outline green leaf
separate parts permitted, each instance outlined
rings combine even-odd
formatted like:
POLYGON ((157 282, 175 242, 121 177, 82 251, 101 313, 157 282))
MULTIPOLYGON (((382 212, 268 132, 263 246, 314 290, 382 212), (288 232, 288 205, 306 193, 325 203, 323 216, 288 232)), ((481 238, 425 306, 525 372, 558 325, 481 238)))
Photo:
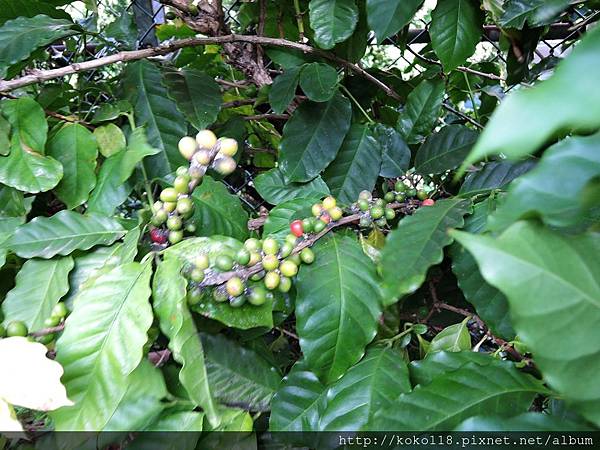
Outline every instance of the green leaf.
POLYGON ((346 136, 336 157, 327 168, 323 176, 333 195, 344 203, 350 203, 356 200, 362 190, 372 191, 378 178, 381 165, 381 148, 367 125, 356 124, 352 126, 346 136))
POLYGON ((537 393, 542 393, 546 391, 541 382, 516 370, 512 363, 499 361, 489 365, 480 365, 469 363, 455 370, 434 378, 432 382, 424 386, 417 386, 411 393, 403 394, 389 407, 376 412, 372 429, 381 430, 408 431, 416 430, 423 431, 437 431, 452 429, 467 418, 481 413, 508 416, 527 411, 537 393))
POLYGON ((28 209, 25 204, 23 194, 17 190, 7 186, 0 185, 0 217, 23 217, 28 213, 28 209))
POLYGON ((359 360, 364 353, 364 348, 374 338, 381 309, 381 292, 377 282, 375 267, 356 241, 349 237, 334 236, 317 244, 314 251, 318 256, 314 263, 300 268, 296 285, 297 292, 296 303, 297 330, 300 338, 300 345, 307 365, 326 382, 334 381, 342 376, 346 370, 359 360))
POLYGON ((44 156, 48 127, 43 109, 32 99, 27 97, 3 102, 3 112, 12 126, 12 132, 10 154, 5 157, 0 157, 0 182, 25 192, 35 193, 47 191, 55 187, 63 176, 63 169, 61 164, 53 158, 44 156))
POLYGON ((330 100, 335 93, 338 80, 338 75, 336 70, 327 64, 315 62, 305 65, 301 70, 299 78, 299 84, 303 91, 310 100, 317 102, 324 102, 330 100))
POLYGON ((442 63, 445 72, 450 72, 466 62, 467 58, 473 55, 483 33, 484 14, 480 7, 480 3, 473 0, 446 0, 437 4, 431 15, 430 34, 433 48, 442 63))
POLYGON ((394 35, 412 21, 413 17, 420 7, 424 0, 367 0, 367 7, 368 23, 370 27, 375 33, 378 43, 382 43, 386 38, 394 35))
POLYGON ((24 258, 39 257, 47 259, 57 255, 67 255, 76 250, 86 250, 96 245, 108 245, 123 236, 125 233, 122 227, 116 220, 94 214, 82 215, 71 211, 63 210, 50 217, 37 217, 19 228, 11 238, 6 242, 5 246, 11 249, 19 256, 24 258))
POLYGON ((416 291, 425 280, 428 269, 432 266, 441 262, 443 258, 443 249, 452 242, 452 238, 446 233, 449 228, 462 227, 464 222, 463 217, 469 212, 470 202, 458 199, 447 199, 438 201, 432 206, 419 208, 413 215, 403 218, 396 229, 389 234, 382 255, 381 267, 383 279, 384 295, 384 304, 388 305, 396 302, 398 297, 416 291))
POLYGON ((75 34, 74 25, 72 22, 64 19, 55 19, 42 14, 32 17, 19 17, 15 19, 7 21, 0 27, 0 78, 5 78, 9 67, 28 58, 36 49, 46 46, 59 39, 75 34))
POLYGON ((143 355, 143 347, 147 339, 147 332, 153 321, 152 309, 148 300, 150 295, 149 283, 152 271, 150 264, 129 263, 118 267, 99 277, 78 295, 73 311, 66 321, 64 332, 57 342, 57 359, 65 370, 62 380, 67 388, 69 398, 74 402, 75 406, 57 410, 51 414, 57 430, 102 430, 110 420, 131 383, 130 376, 139 365, 143 355))
POLYGON ((293 220, 306 218, 312 216, 311 208, 313 204, 319 202, 319 196, 305 198, 299 198, 281 203, 270 211, 264 224, 263 233, 264 236, 271 236, 282 241, 285 239, 286 235, 290 233, 290 224, 293 220))
POLYGON ((90 191, 94 188, 96 181, 95 171, 98 148, 93 134, 80 124, 67 124, 57 132, 49 143, 48 154, 60 162, 63 167, 64 176, 55 189, 57 197, 65 203, 68 209, 73 209, 82 204, 88 199, 90 191))
POLYGON ((539 217, 546 224, 553 227, 566 227, 575 225, 583 220, 591 205, 585 205, 582 193, 586 186, 600 175, 600 154, 598 150, 600 143, 600 132, 591 136, 568 138, 553 146, 544 153, 538 165, 528 173, 520 177, 511 184, 505 201, 489 219, 488 228, 494 231, 502 230, 521 218, 539 217))
POLYGON ((459 194, 462 196, 471 196, 488 193, 492 190, 505 188, 511 182, 533 168, 536 164, 536 160, 527 160, 523 161, 492 161, 484 164, 481 169, 468 174, 460 189, 459 194))
MULTIPOLYGON (((452 260, 452 269, 457 279, 458 284, 465 297, 475 308, 477 313, 495 335, 508 339, 514 338, 515 334, 511 324, 507 299, 500 291, 486 282, 480 272, 474 257, 456 241, 450 248, 450 253, 452 260)), ((481 233, 486 227, 488 215, 493 211, 492 199, 474 205, 473 214, 465 220, 464 230, 473 233, 481 233)))
POLYGON ((572 2, 568 0, 509 0, 505 6, 505 10, 500 20, 499 24, 504 28, 511 28, 522 29, 526 22, 532 27, 537 27, 551 24, 563 10, 567 8, 572 2))
POLYGON ((567 431, 592 431, 593 429, 587 425, 582 423, 578 423, 559 417, 552 416, 545 413, 528 412, 516 416, 507 418, 503 417, 484 415, 477 416, 467 419, 457 426, 453 431, 474 432, 510 432, 517 430, 524 432, 555 432, 556 430, 567 431))
POLYGON ((230 236, 242 240, 249 236, 247 227, 248 215, 242 207, 240 200, 236 195, 230 194, 224 184, 214 180, 210 176, 205 176, 200 186, 194 190, 192 197, 195 205, 195 210, 193 218, 194 222, 198 225, 196 233, 201 236, 221 235, 230 236))
POLYGON ((0 156, 7 156, 10 152, 10 132, 11 126, 9 122, 0 114, 0 156))
POLYGON ((283 113, 294 98, 296 94, 296 90, 298 83, 300 71, 302 66, 287 68, 283 73, 275 78, 269 92, 269 102, 274 112, 278 114, 283 113))
POLYGON ((471 149, 478 137, 478 133, 462 125, 451 125, 443 128, 435 134, 430 135, 419 149, 416 155, 415 162, 415 169, 422 174, 438 174, 459 167, 471 149))
POLYGON ((411 153, 410 149, 400 134, 394 128, 381 124, 377 124, 373 130, 373 135, 378 142, 382 152, 382 161, 379 175, 386 178, 391 178, 398 177, 405 174, 410 165, 411 153))
POLYGON ((597 50, 600 43, 600 29, 596 28, 589 31, 572 51, 556 68, 552 77, 535 85, 533 88, 520 90, 509 95, 495 111, 478 141, 463 165, 463 169, 476 161, 491 155, 503 153, 507 158, 516 159, 534 153, 543 145, 558 137, 571 133, 584 134, 597 130, 600 126, 600 90, 596 89, 598 80, 595 74, 600 71, 600 55, 597 50))
POLYGON ((201 71, 192 69, 186 69, 178 71, 168 71, 164 73, 163 77, 169 97, 176 103, 178 109, 184 114, 186 118, 196 129, 200 130, 204 129, 215 122, 221 108, 222 97, 219 85, 215 82, 214 78, 201 71))
POLYGON ((284 127, 281 143, 281 156, 279 162, 279 167, 284 176, 285 182, 301 182, 313 180, 335 157, 350 126, 352 112, 349 100, 339 93, 326 103, 319 103, 305 102, 299 106, 284 127))
POLYGON ((153 283, 154 310, 158 318, 161 330, 169 339, 169 348, 173 353, 174 359, 182 365, 179 374, 180 381, 194 403, 202 407, 213 426, 218 426, 220 420, 209 384, 203 348, 192 317, 187 307, 186 292, 187 281, 181 273, 183 266, 182 261, 172 257, 165 257, 164 261, 158 266, 153 283))
POLYGON ((47 3, 34 0, 0 0, 0 25, 2 25, 9 20, 15 19, 19 17, 33 17, 41 14, 58 19, 65 19, 70 20, 70 16, 64 11, 60 9, 57 9, 47 3))
POLYGON ((592 338, 598 333, 597 319, 600 308, 600 286, 598 278, 600 271, 600 261, 597 257, 600 247, 600 237, 596 234, 568 237, 562 236, 543 227, 526 222, 518 222, 509 228, 497 239, 454 231, 453 236, 475 256, 486 281, 501 290, 508 297, 513 325, 519 337, 535 356, 535 360, 548 384, 562 395, 568 401, 577 405, 577 411, 595 424, 600 424, 600 386, 594 382, 600 369, 599 362, 595 355, 600 352, 600 340, 592 338))
POLYGON ((124 135, 120 128, 112 123, 102 126, 96 128, 93 133, 96 139, 100 153, 105 157, 108 158, 118 153, 126 148, 126 140, 124 135))
POLYGON ((471 349, 471 340, 469 331, 467 325, 471 317, 467 317, 460 323, 451 325, 445 328, 436 335, 431 342, 429 347, 427 353, 433 353, 441 351, 456 352, 466 351, 471 349))
POLYGON ((319 420, 326 401, 326 389, 315 374, 306 369, 305 365, 301 363, 296 363, 288 375, 284 378, 283 382, 272 401, 269 427, 270 431, 287 431, 296 432, 319 431, 319 420))
POLYGON ((161 72, 159 68, 149 61, 144 60, 127 64, 124 76, 124 88, 128 98, 134 106, 135 117, 139 125, 145 125, 148 135, 149 142, 152 147, 159 149, 160 153, 155 155, 144 163, 149 177, 158 178, 174 172, 176 168, 187 163, 178 150, 178 141, 188 132, 184 116, 177 110, 176 103, 168 98, 166 89, 161 83, 161 72))
POLYGON ((419 385, 423 386, 427 385, 437 378, 456 370, 470 363, 482 366, 490 365, 497 361, 491 354, 468 351, 453 352, 439 351, 440 352, 429 353, 424 359, 411 361, 409 367, 411 379, 414 385, 419 385))
POLYGON ((209 383, 217 400, 225 405, 235 405, 251 411, 268 411, 270 407, 270 400, 280 383, 282 377, 278 369, 274 367, 253 350, 247 349, 221 335, 202 334, 202 342, 206 355, 206 365, 209 383))
POLYGON ((329 195, 330 191, 327 185, 320 176, 315 177, 314 179, 306 183, 285 183, 283 175, 279 169, 275 168, 261 174, 254 179, 254 187, 264 200, 273 205, 277 205, 297 198, 322 197, 329 195))
POLYGON ((367 430, 369 424, 378 410, 392 406, 396 398, 401 394, 411 391, 408 369, 401 353, 391 348, 379 348, 375 347, 368 350, 363 359, 349 370, 346 374, 328 389, 326 406, 320 416, 320 430, 347 431, 367 430))
POLYGON ((51 316, 52 309, 69 290, 68 278, 74 264, 72 257, 58 257, 48 260, 33 259, 26 261, 16 276, 16 286, 8 292, 2 306, 5 324, 16 320, 23 321, 31 332, 45 328, 44 321, 51 316))
POLYGON ((359 12, 354 0, 311 0, 309 4, 309 14, 310 26, 315 31, 314 39, 318 46, 325 49, 330 49, 334 47, 336 43, 343 42, 352 35, 358 21, 358 16, 359 12))
POLYGON ((398 121, 397 128, 403 136, 408 144, 413 144, 423 141, 425 137, 429 135, 438 118, 444 96, 444 82, 440 80, 423 80, 408 96, 404 109, 400 115, 398 121))

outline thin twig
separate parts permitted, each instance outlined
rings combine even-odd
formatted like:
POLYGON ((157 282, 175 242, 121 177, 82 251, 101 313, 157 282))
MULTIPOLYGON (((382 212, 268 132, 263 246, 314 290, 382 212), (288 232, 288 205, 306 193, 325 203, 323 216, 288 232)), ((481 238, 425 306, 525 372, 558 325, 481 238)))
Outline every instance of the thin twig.
POLYGON ((64 322, 54 327, 51 327, 29 333, 30 336, 35 337, 40 337, 59 332, 63 331, 65 327, 64 322))
POLYGON ((287 330, 281 327, 275 327, 275 329, 288 336, 291 337, 296 340, 299 341, 299 336, 294 333, 287 330))
POLYGON ((287 114, 277 114, 268 113, 264 114, 260 114, 256 115, 244 116, 242 118, 247 121, 258 120, 285 120, 289 119, 290 116, 287 114))

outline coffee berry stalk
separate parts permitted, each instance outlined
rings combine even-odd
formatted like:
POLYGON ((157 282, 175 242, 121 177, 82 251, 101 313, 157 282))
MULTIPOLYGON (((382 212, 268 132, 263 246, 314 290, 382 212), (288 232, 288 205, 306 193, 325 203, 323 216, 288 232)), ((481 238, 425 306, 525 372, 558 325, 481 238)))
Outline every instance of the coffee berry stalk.
POLYGON ((186 136, 179 141, 178 148, 182 156, 190 162, 188 166, 182 166, 177 169, 173 185, 162 190, 158 200, 152 206, 153 215, 151 219, 152 228, 150 232, 151 239, 155 244, 178 243, 184 238, 184 231, 195 233, 195 224, 189 220, 194 215, 194 204, 191 196, 194 189, 199 185, 208 169, 211 168, 224 176, 231 174, 238 167, 236 162, 232 157, 238 152, 238 144, 233 138, 217 138, 211 130, 202 130, 197 133, 196 137, 186 136))

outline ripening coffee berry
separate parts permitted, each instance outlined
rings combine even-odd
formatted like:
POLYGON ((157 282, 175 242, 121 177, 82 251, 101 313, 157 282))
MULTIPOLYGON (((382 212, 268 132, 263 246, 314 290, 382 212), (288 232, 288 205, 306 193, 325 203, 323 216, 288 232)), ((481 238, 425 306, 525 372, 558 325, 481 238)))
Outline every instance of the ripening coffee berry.
POLYGON ((303 235, 304 231, 303 221, 301 220, 295 220, 290 223, 290 229, 291 233, 295 235, 296 237, 300 237, 303 235))
POLYGON ((422 206, 433 206, 435 203, 436 202, 432 199, 426 199, 421 202, 422 206))
POLYGON ((177 176, 174 181, 173 183, 173 187, 175 191, 181 194, 187 194, 189 191, 189 177, 185 176, 177 176))
POLYGON ((317 220, 314 225, 313 229, 315 233, 319 233, 325 229, 326 227, 326 223, 321 220, 317 220))
POLYGON ((383 207, 379 206, 373 206, 370 211, 370 215, 372 219, 378 219, 384 216, 384 211, 383 207))
POLYGON ((281 274, 287 277, 292 277, 296 275, 298 271, 298 266, 293 262, 289 260, 284 260, 279 267, 281 274))
POLYGON ((176 209, 176 202, 174 201, 172 202, 165 202, 163 205, 164 212, 165 211, 169 213, 172 212, 176 209))
POLYGON ((186 137, 181 138, 178 144, 178 148, 181 154, 186 160, 190 161, 197 148, 197 144, 194 138, 188 136, 184 136, 186 137))
POLYGON ((187 215, 193 211, 194 206, 192 200, 188 197, 181 197, 177 202, 176 208, 177 212, 184 216, 187 215))
POLYGON ((183 223, 181 217, 177 215, 173 215, 168 218, 167 223, 167 228, 172 231, 176 231, 181 230, 183 223))
POLYGON ((180 242, 183 238, 183 231, 179 230, 174 230, 169 232, 169 234, 168 239, 171 244, 176 244, 180 242))
POLYGON ((261 260, 261 254, 257 252, 251 252, 250 255, 250 260, 248 265, 252 266, 260 262, 261 260))
POLYGON ((228 255, 218 255, 215 261, 215 266, 221 271, 229 271, 233 268, 234 262, 233 258, 232 258, 228 255))
POLYGON ((272 271, 278 268, 279 266, 279 261, 276 255, 265 255, 262 260, 262 264, 264 269, 268 271, 272 271))
POLYGON ((292 280, 286 276, 282 276, 281 278, 280 276, 280 282, 278 288, 279 292, 285 293, 289 292, 292 286, 292 280))
POLYGON ((246 297, 244 296, 238 296, 236 297, 231 297, 229 298, 229 302, 230 306, 234 308, 238 308, 242 306, 246 303, 246 297))
POLYGON ((223 138, 218 140, 220 144, 219 148, 219 152, 227 156, 233 156, 237 153, 238 149, 238 145, 236 140, 229 138, 223 138))
POLYGON ((337 207, 332 208, 329 210, 329 214, 332 220, 335 221, 336 221, 342 218, 343 214, 343 213, 342 209, 336 206, 337 207))
POLYGON ((248 302, 253 305, 258 306, 262 305, 266 302, 267 296, 267 292, 262 286, 257 286, 252 288, 247 298, 248 302))
POLYGON ((263 243, 262 248, 264 253, 268 255, 276 255, 279 250, 279 245, 277 241, 272 238, 268 238, 263 241, 263 243))
POLYGON ((321 221, 325 223, 326 224, 330 223, 332 219, 329 213, 327 212, 323 213, 322 213, 319 219, 321 221))
POLYGON ((250 262, 251 258, 251 254, 247 249, 243 248, 237 252, 236 257, 236 259, 235 257, 237 263, 244 266, 248 264, 250 262))
POLYGON ((363 199, 359 199, 361 200, 358 200, 357 204, 360 211, 366 211, 368 210, 370 206, 368 201, 363 199))
POLYGON ((272 290, 276 289, 278 286, 280 282, 280 276, 277 272, 272 271, 268 272, 267 272, 264 278, 264 284, 267 289, 272 290))
POLYGON ((327 196, 322 202, 322 207, 326 210, 330 210, 330 209, 335 207, 337 203, 335 198, 331 196, 327 196))
POLYGON ((258 239, 254 238, 248 238, 244 243, 244 247, 251 252, 257 252, 261 250, 261 243, 258 239))
POLYGON ((294 248, 294 245, 288 242, 284 242, 281 247, 279 253, 279 254, 281 258, 285 258, 289 256, 292 252, 294 248))
POLYGON ((311 264, 314 262, 315 258, 314 252, 309 248, 304 248, 300 253, 300 258, 303 263, 307 264, 311 264))
POLYGON ((232 157, 225 156, 213 162, 213 167, 220 175, 226 176, 234 172, 237 166, 236 162, 232 157))
POLYGON ((422 201, 428 198, 428 194, 424 191, 423 190, 419 190, 416 195, 418 199, 422 201))
POLYGON ((195 282, 199 283, 203 281, 205 277, 205 271, 201 269, 195 268, 191 271, 190 275, 190 279, 195 282))
POLYGON ((216 135, 211 131, 206 129, 198 132, 196 136, 196 140, 198 147, 206 149, 210 149, 216 144, 217 140, 216 135))
POLYGON ((160 199, 164 202, 176 202, 178 195, 177 191, 173 188, 166 188, 161 192, 160 197, 160 199))
POLYGON ((205 149, 199 149, 194 156, 194 160, 199 164, 205 166, 209 165, 211 161, 211 155, 209 150, 205 149))
POLYGON ((201 254, 197 256, 196 256, 194 260, 194 265, 197 269, 202 270, 206 270, 209 266, 209 259, 207 255, 205 254, 201 254))
POLYGON ((390 208, 385 208, 385 213, 384 217, 388 220, 390 220, 394 219, 396 215, 394 209, 390 208))
POLYGON ((364 200, 368 202, 372 199, 372 195, 370 191, 364 190, 360 192, 359 195, 358 199, 360 200, 364 200))
POLYGON ((315 203, 311 208, 311 212, 314 217, 319 217, 323 211, 324 210, 321 204, 319 203, 315 203))
POLYGON ((227 293, 231 296, 234 297, 240 296, 244 291, 244 284, 240 278, 238 277, 232 277, 227 281, 226 286, 227 293))
POLYGON ((27 336, 28 332, 27 327, 24 322, 20 321, 12 321, 7 325, 6 330, 6 335, 9 337, 13 337, 18 336, 23 337, 27 336))
POLYGON ((150 237, 152 241, 153 242, 157 244, 165 244, 167 241, 167 235, 163 230, 156 228, 155 228, 150 231, 150 237))
POLYGON ((302 224, 304 232, 306 233, 310 233, 312 232, 314 227, 315 219, 314 217, 310 217, 302 220, 302 224))

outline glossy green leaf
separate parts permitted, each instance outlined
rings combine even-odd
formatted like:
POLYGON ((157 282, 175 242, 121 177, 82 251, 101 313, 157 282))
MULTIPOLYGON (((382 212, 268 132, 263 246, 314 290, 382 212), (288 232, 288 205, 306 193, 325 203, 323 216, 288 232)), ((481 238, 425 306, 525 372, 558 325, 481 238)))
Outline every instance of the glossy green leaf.
POLYGON ((454 429, 454 431, 471 432, 512 432, 516 430, 524 432, 556 432, 556 430, 567 431, 592 431, 592 428, 583 423, 578 423, 573 421, 543 413, 528 412, 512 417, 503 417, 484 415, 475 416, 465 420, 454 429))
POLYGON ((467 317, 460 323, 451 325, 445 328, 436 335, 430 343, 427 353, 433 353, 441 351, 456 352, 466 351, 471 349, 471 340, 469 331, 467 324, 471 317, 467 317))
POLYGON ((8 156, 0 158, 0 182, 4 184, 25 192, 35 193, 47 191, 56 186, 63 176, 63 169, 61 164, 53 158, 44 156, 48 127, 44 112, 40 105, 28 96, 19 99, 4 101, 2 110, 12 127, 12 134, 10 142, 10 152, 8 156))
POLYGON ((585 134, 600 128, 600 92, 597 88, 597 78, 595 74, 600 70, 600 55, 597 50, 600 43, 600 29, 596 28, 589 31, 572 51, 556 68, 552 77, 535 85, 533 88, 520 90, 509 95, 495 111, 478 141, 465 162, 463 168, 488 156, 501 153, 510 158, 515 159, 534 153, 542 146, 555 138, 570 133, 585 134))
POLYGON ((515 369, 512 363, 500 361, 489 365, 480 365, 469 363, 455 370, 434 378, 432 382, 424 386, 417 386, 412 392, 402 395, 389 407, 376 412, 372 429, 379 430, 412 431, 432 431, 452 429, 465 419, 478 414, 493 414, 503 416, 509 416, 527 411, 536 395, 546 391, 542 383, 531 376, 522 373, 515 369))
POLYGON ((236 195, 230 194, 224 184, 214 180, 210 176, 205 176, 200 186, 194 190, 192 198, 195 205, 195 210, 193 219, 197 226, 197 234, 201 236, 222 235, 234 237, 241 240, 245 239, 248 235, 247 223, 248 215, 242 207, 240 199, 236 195))
POLYGON ((504 229, 514 222, 522 218, 538 217, 546 224, 553 227, 566 227, 575 225, 582 220, 591 206, 585 204, 582 194, 587 184, 600 175, 600 132, 591 136, 567 138, 546 151, 535 168, 512 183, 505 201, 489 219, 488 228, 496 231, 504 229))
POLYGON ((384 1, 378 0, 367 0, 367 7, 368 23, 370 27, 375 33, 378 43, 383 42, 386 38, 394 35, 412 21, 413 17, 423 2, 423 0, 388 0, 384 1))
POLYGON ((430 34, 433 48, 442 63, 445 72, 450 72, 466 62, 467 58, 473 55, 483 33, 484 14, 480 7, 480 3, 473 0, 446 0, 438 3, 431 15, 430 34))
POLYGON ((8 68, 13 65, 28 58, 36 49, 43 47, 59 39, 75 34, 74 25, 72 22, 64 19, 55 19, 42 14, 32 17, 19 17, 15 19, 7 21, 0 27, 0 78, 6 77, 8 68))
POLYGON ((430 135, 419 149, 416 155, 415 162, 415 169, 422 174, 438 174, 459 167, 471 149, 478 137, 478 133, 462 125, 451 125, 443 128, 435 134, 430 135))
POLYGON ((563 10, 567 8, 572 2, 568 0, 509 0, 506 5, 504 13, 500 20, 500 25, 505 28, 511 28, 522 29, 526 22, 532 27, 537 27, 551 24, 563 10))
POLYGON ((279 385, 282 377, 278 369, 270 364, 255 351, 244 348, 236 342, 228 339, 221 335, 202 334, 202 343, 206 356, 206 365, 209 383, 216 399, 223 404, 239 406, 246 410, 259 411, 268 411, 270 407, 270 400, 279 385))
POLYGON ((597 320, 600 305, 599 260, 597 256, 600 249, 600 237, 596 234, 566 237, 540 226, 525 222, 518 222, 509 228, 497 239, 454 231, 453 236, 475 256, 485 279, 504 293, 508 298, 514 327, 519 337, 532 352, 546 382, 568 401, 577 405, 577 411, 593 423, 600 424, 600 386, 594 382, 600 369, 597 355, 600 351, 600 340, 591 338, 598 331, 597 320))
POLYGON ((220 421, 209 383, 203 348, 202 344, 192 317, 187 307, 186 292, 187 282, 181 272, 184 266, 181 260, 169 256, 158 266, 153 283, 153 291, 154 309, 159 320, 160 329, 169 339, 169 348, 173 353, 174 359, 182 365, 179 374, 180 381, 194 403, 202 407, 213 426, 217 426, 220 421))
POLYGON ((7 156, 10 152, 10 136, 11 126, 9 122, 0 114, 0 156, 7 156))
POLYGON ((421 142, 430 134, 439 116, 444 96, 444 83, 440 80, 423 80, 408 96, 404 109, 400 115, 398 121, 397 128, 403 136, 407 143, 411 144, 421 142))
POLYGON ((279 167, 284 176, 285 183, 310 181, 316 177, 335 157, 350 126, 352 112, 349 100, 338 93, 329 101, 325 103, 318 103, 306 102, 299 106, 284 127, 281 143, 281 156, 279 162, 279 167))
POLYGON ((496 189, 504 189, 512 181, 532 169, 536 164, 536 160, 514 161, 492 161, 484 164, 480 170, 470 172, 466 177, 460 189, 459 194, 463 196, 473 196, 479 194, 484 194, 496 189))
POLYGON ((410 165, 411 153, 410 149, 399 132, 393 128, 382 124, 377 124, 373 130, 373 135, 378 142, 382 153, 382 161, 379 175, 386 178, 391 178, 398 177, 405 174, 410 165))
POLYGON ((138 125, 145 125, 148 135, 149 142, 152 147, 159 149, 159 153, 150 158, 144 163, 149 177, 156 178, 172 173, 178 167, 187 162, 178 151, 178 141, 188 132, 184 116, 178 110, 175 102, 168 98, 166 89, 161 83, 161 73, 159 67, 146 60, 127 64, 124 76, 124 87, 127 97, 134 106, 135 117, 138 125))
POLYGON ((381 292, 378 284, 374 265, 355 240, 349 237, 334 236, 324 241, 320 241, 315 248, 317 258, 313 264, 301 266, 297 279, 296 287, 297 291, 296 306, 297 331, 300 338, 300 345, 307 365, 326 382, 334 381, 342 376, 348 368, 358 361, 363 356, 365 347, 375 336, 379 314, 381 313, 381 292))
POLYGON ((193 69, 184 69, 179 71, 168 71, 164 73, 163 77, 169 97, 176 103, 178 109, 184 114, 186 118, 196 129, 201 130, 214 123, 221 108, 222 97, 219 85, 215 82, 214 78, 203 72, 193 69))
POLYGON ((28 212, 24 199, 23 194, 17 190, 8 186, 0 185, 0 217, 24 217, 28 212))
POLYGON ((113 155, 118 153, 126 148, 126 141, 125 136, 119 127, 112 123, 102 126, 96 128, 93 133, 96 139, 100 153, 105 157, 108 158, 113 155))
POLYGON ((53 18, 70 20, 70 16, 66 12, 61 9, 57 9, 43 1, 31 0, 0 0, 0 25, 3 25, 6 21, 18 18, 19 17, 33 17, 42 14, 53 18))
POLYGON ((65 371, 62 381, 66 386, 69 398, 75 402, 74 406, 59 409, 51 414, 57 430, 102 430, 110 420, 131 383, 130 377, 143 358, 143 347, 147 339, 147 332, 153 321, 152 309, 149 302, 150 290, 149 284, 152 271, 150 264, 129 263, 118 267, 99 277, 78 295, 73 311, 66 321, 64 331, 57 343, 57 361, 61 363, 65 371))
POLYGON ((34 331, 45 328, 44 321, 50 317, 53 308, 69 290, 68 278, 74 264, 72 257, 59 257, 48 260, 31 259, 25 262, 16 277, 16 286, 8 292, 2 306, 5 325, 9 322, 17 320, 22 321, 26 324, 29 330, 34 331))
POLYGON ((326 399, 326 388, 314 373, 306 369, 305 365, 301 363, 296 363, 290 372, 283 380, 282 384, 274 396, 272 401, 269 427, 271 431, 289 431, 294 432, 319 431, 319 423, 321 412, 324 408, 326 399))
POLYGON ((279 169, 275 168, 261 174, 254 179, 254 187, 264 200, 273 205, 277 205, 297 198, 324 197, 330 193, 329 189, 327 185, 320 176, 315 177, 314 179, 306 183, 285 183, 283 175, 279 169))
POLYGON ((292 67, 287 69, 280 75, 275 78, 269 92, 269 102, 274 112, 279 114, 284 112, 295 96, 301 67, 292 67))
POLYGON ((93 214, 82 215, 71 211, 63 210, 50 217, 36 217, 28 223, 20 227, 5 245, 23 258, 39 257, 48 259, 56 255, 67 255, 76 250, 86 250, 96 245, 108 245, 121 237, 125 234, 122 226, 114 219, 93 214))
POLYGON ((419 385, 423 386, 427 385, 437 378, 471 363, 477 365, 484 366, 494 364, 495 359, 491 354, 468 351, 453 352, 439 351, 440 352, 429 353, 424 359, 411 361, 409 367, 411 379, 414 385, 419 385))
POLYGON ((414 292, 425 280, 428 269, 432 266, 441 262, 443 258, 443 249, 452 242, 452 238, 446 233, 449 228, 462 227, 464 222, 463 217, 469 212, 470 202, 458 199, 444 199, 436 202, 433 206, 423 207, 417 210, 413 215, 403 218, 396 229, 389 234, 382 255, 381 268, 383 277, 384 297, 384 304, 388 305, 397 301, 398 297, 414 292))
POLYGON ((410 392, 411 386, 407 367, 402 354, 395 349, 374 347, 368 350, 363 359, 349 370, 345 375, 329 388, 326 395, 327 400, 325 409, 320 415, 320 429, 324 431, 349 431, 366 430, 376 411, 393 405, 394 401, 400 394, 410 392))
POLYGON ((327 168, 323 176, 333 195, 343 203, 350 203, 356 200, 362 190, 372 191, 378 178, 381 165, 381 148, 369 128, 365 125, 356 124, 352 126, 346 136, 336 157, 327 168))
POLYGON ((147 433, 140 433, 135 436, 135 439, 127 444, 127 448, 131 450, 195 450, 203 428, 204 414, 199 412, 189 411, 177 411, 174 407, 173 411, 166 411, 153 423, 146 429, 147 433))
POLYGON ((309 4, 309 19, 311 28, 315 31, 314 39, 318 46, 325 49, 330 49, 334 47, 336 43, 343 42, 352 35, 358 21, 359 10, 354 0, 311 0, 309 4))
POLYGON ((338 79, 337 71, 328 64, 313 62, 305 65, 301 70, 299 78, 299 84, 306 96, 311 100, 317 102, 324 102, 330 100, 335 93, 338 79))
POLYGON ((263 232, 264 236, 271 236, 283 241, 290 232, 290 223, 296 219, 302 219, 312 216, 311 208, 313 204, 319 202, 319 196, 305 198, 299 198, 281 203, 270 211, 263 228, 263 232))
POLYGON ((95 169, 98 152, 97 144, 93 134, 80 124, 67 124, 56 133, 48 145, 48 155, 54 158, 63 165, 63 178, 54 190, 57 196, 61 200, 71 209, 81 205, 88 199, 90 191, 94 188, 96 181, 95 169))

